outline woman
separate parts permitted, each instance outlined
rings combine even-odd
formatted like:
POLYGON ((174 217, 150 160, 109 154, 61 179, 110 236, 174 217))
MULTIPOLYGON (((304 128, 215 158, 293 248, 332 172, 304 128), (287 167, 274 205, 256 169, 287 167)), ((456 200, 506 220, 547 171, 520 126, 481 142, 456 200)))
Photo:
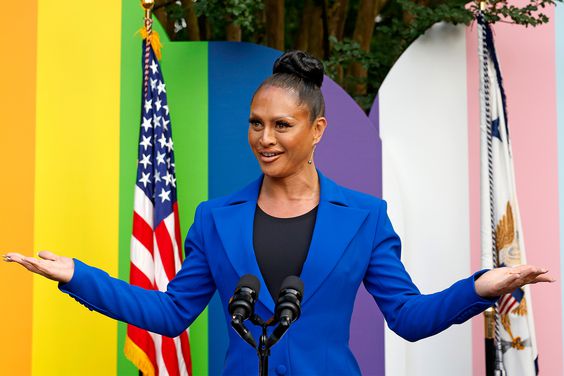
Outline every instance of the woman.
MULTIPOLYGON (((355 297, 361 281, 374 297, 392 330, 411 341, 433 335, 456 323, 461 323, 492 305, 497 297, 528 283, 551 281, 546 270, 527 265, 479 272, 436 294, 421 295, 400 262, 400 242, 388 218, 384 201, 340 186, 323 176, 315 167, 313 154, 327 126, 322 95, 323 66, 318 60, 302 52, 295 51, 283 54, 274 64, 274 74, 261 84, 252 98, 249 131, 249 144, 264 174, 243 189, 230 195, 200 204, 185 242, 186 258, 182 269, 170 283, 166 292, 144 290, 110 277, 104 272, 76 260, 46 252, 39 252, 40 260, 11 252, 4 259, 21 264, 29 270, 60 282, 60 288, 88 307, 109 316, 167 336, 176 336, 188 326, 207 305, 216 289, 225 308, 226 321, 230 321, 227 304, 240 277, 245 274, 256 274, 263 285, 255 309, 261 317, 271 318, 281 281, 288 275, 300 275, 305 285, 301 316, 272 351, 269 366, 278 374, 360 375, 358 366, 348 346, 349 326, 355 297)), ((257 374, 256 352, 231 330, 230 341, 223 374, 257 374)), ((253 327, 253 337, 258 338, 258 330, 253 327)))

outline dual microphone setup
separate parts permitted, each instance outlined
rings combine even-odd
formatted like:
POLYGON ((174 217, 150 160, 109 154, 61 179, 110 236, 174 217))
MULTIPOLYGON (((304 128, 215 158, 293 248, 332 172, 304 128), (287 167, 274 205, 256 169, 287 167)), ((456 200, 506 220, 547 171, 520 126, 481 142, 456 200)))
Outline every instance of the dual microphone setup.
POLYGON ((241 338, 255 349, 259 357, 259 376, 268 375, 268 357, 270 353, 270 348, 280 340, 293 322, 299 318, 301 311, 301 302, 303 295, 304 284, 298 276, 287 276, 282 283, 279 295, 276 303, 274 316, 266 322, 254 312, 254 307, 259 295, 260 283, 257 277, 248 273, 240 279, 234 294, 229 301, 228 308, 232 318, 231 325, 241 338), (254 324, 262 328, 262 333, 258 345, 250 332, 244 324, 245 320, 249 320, 254 324), (267 327, 276 326, 268 337, 267 327))

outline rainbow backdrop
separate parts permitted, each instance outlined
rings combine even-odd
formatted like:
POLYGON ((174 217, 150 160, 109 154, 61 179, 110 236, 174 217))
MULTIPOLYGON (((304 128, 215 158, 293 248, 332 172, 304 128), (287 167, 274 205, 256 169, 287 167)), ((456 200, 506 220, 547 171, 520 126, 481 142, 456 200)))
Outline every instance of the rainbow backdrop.
MULTIPOLYGON (((136 0, 124 1, 114 7, 73 1, 24 0, 5 4, 1 33, 5 47, 0 66, 6 83, 0 102, 3 136, 0 141, 0 157, 3 162, 0 213, 0 251, 19 251, 27 254, 44 249, 79 258, 127 280, 141 85, 141 42, 135 34, 142 23, 142 12, 136 0)), ((278 52, 254 45, 216 42, 165 43, 162 64, 168 91, 177 157, 181 224, 185 235, 197 202, 233 191, 255 177, 259 171, 246 145, 246 120, 250 93, 267 74, 278 52)), ((554 22, 545 27, 526 29, 504 25, 496 26, 496 38, 510 103, 510 115, 519 194, 529 261, 548 266, 560 280, 564 262, 560 234, 564 234, 564 167, 564 116, 564 7, 549 12, 554 22)), ((0 265, 3 335, 0 344, 1 373, 16 375, 136 375, 136 371, 122 354, 126 326, 87 310, 57 290, 53 282, 34 277, 12 265, 0 265)), ((428 73, 405 68, 426 63, 418 54, 418 60, 397 65, 388 78, 368 119, 342 90, 329 80, 324 84, 330 127, 316 158, 324 173, 345 185, 393 200, 394 168, 385 145, 393 140, 394 152, 408 154, 409 136, 394 137, 392 124, 399 124, 403 97, 394 97, 400 87, 405 93, 422 82, 412 75, 428 73), (379 129, 385 133, 383 150, 378 139, 379 129)), ((448 265, 459 278, 478 267, 479 238, 477 98, 478 85, 475 29, 467 28, 454 43, 455 70, 446 65, 441 79, 459 90, 461 101, 458 116, 463 119, 458 149, 454 152, 466 168, 462 176, 465 214, 462 223, 468 231, 468 248, 448 265)), ((351 344, 365 374, 424 374, 425 365, 413 353, 427 354, 423 347, 433 348, 435 339, 408 346, 391 338, 372 299, 360 290, 351 330, 351 344)), ((563 373, 563 292, 560 282, 547 287, 533 289, 541 369, 550 375, 563 373)), ((222 365, 226 327, 222 319, 217 298, 190 329, 194 375, 219 374, 222 365)), ((469 366, 461 374, 481 374, 483 360, 481 320, 448 331, 441 343, 463 343, 458 355, 442 359, 445 364, 469 366)), ((435 288, 419 270, 408 252, 406 261, 420 285, 435 288)), ((410 109, 421 115, 426 110, 413 105, 410 109)), ((411 180, 402 186, 417 187, 419 182, 411 180)), ((402 220, 398 222, 398 232, 405 230, 402 220)), ((428 167, 440 161, 427 160, 428 167)))

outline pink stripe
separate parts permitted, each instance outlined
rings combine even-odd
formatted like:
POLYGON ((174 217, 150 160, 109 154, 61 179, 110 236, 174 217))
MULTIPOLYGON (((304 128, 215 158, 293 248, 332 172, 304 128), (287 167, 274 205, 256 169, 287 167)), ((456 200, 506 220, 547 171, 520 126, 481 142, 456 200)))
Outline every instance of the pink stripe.
MULTIPOLYGON (((556 108, 555 93, 555 37, 553 17, 554 8, 544 10, 552 22, 536 28, 524 28, 513 25, 499 24, 494 26, 495 39, 508 99, 508 117, 514 157, 517 191, 522 219, 528 262, 535 265, 549 267, 554 276, 560 276, 559 259, 559 239, 556 108)), ((477 52, 477 29, 475 25, 467 30, 467 65, 470 180, 470 225, 472 260, 472 270, 480 269, 479 168, 479 84, 477 52)), ((554 375, 563 373, 562 354, 562 337, 560 281, 550 285, 536 286, 531 287, 539 356, 540 369, 554 375)), ((484 351, 483 318, 481 316, 473 321, 473 375, 484 375, 484 351)))

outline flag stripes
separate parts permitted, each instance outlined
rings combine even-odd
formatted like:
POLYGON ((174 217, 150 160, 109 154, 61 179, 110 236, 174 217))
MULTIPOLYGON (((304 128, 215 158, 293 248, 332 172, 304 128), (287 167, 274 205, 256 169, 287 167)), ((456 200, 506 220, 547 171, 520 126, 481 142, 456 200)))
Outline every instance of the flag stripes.
MULTIPOLYGON (((139 137, 137 181, 134 194, 133 228, 131 237, 130 282, 142 288, 166 291, 167 285, 181 268, 183 256, 181 249, 180 227, 177 202, 175 168, 172 135, 165 85, 159 65, 150 46, 145 46, 150 50, 149 58, 145 59, 145 72, 148 83, 143 96, 141 122, 139 137)), ((146 375, 170 376, 187 375, 191 372, 191 363, 188 332, 184 331, 179 337, 171 338, 150 332, 128 325, 125 354, 146 375)))

